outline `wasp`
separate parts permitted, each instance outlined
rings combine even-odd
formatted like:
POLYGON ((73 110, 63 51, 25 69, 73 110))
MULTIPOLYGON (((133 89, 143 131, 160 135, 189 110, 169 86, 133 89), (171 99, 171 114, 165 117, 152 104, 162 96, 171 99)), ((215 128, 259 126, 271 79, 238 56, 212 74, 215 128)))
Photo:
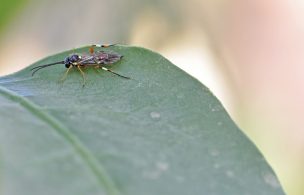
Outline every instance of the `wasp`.
POLYGON ((47 64, 37 66, 31 69, 32 73, 32 77, 38 71, 44 68, 51 66, 60 64, 64 65, 67 69, 65 73, 61 79, 61 81, 64 81, 68 75, 69 71, 73 68, 74 68, 78 69, 82 76, 83 80, 83 86, 85 85, 86 81, 85 74, 83 70, 85 68, 89 67, 93 67, 97 70, 101 68, 101 69, 109 72, 118 76, 126 79, 130 79, 130 77, 124 76, 113 71, 105 67, 115 63, 119 61, 123 58, 123 56, 115 52, 105 51, 94 51, 94 47, 106 48, 107 47, 113 46, 113 44, 111 45, 103 45, 95 44, 90 47, 89 52, 90 53, 84 54, 80 54, 74 53, 67 56, 64 60, 47 64))

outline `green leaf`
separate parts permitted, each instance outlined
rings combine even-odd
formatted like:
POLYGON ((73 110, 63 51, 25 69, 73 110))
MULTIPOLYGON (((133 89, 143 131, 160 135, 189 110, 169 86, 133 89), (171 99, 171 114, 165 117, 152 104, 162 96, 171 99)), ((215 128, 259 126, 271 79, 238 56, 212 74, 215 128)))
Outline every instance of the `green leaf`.
POLYGON ((72 52, 86 52, 89 48, 82 48, 49 57, 15 74, 0 78, 0 148, 1 192, 6 195, 49 195, 81 195, 85 194, 96 195, 198 195, 232 194, 261 195, 284 194, 272 170, 257 149, 236 126, 218 101, 206 87, 159 55, 144 48, 118 46, 106 48, 124 55, 123 59, 110 67, 113 71, 131 77, 131 80, 124 79, 105 71, 98 73, 92 68, 85 69, 86 85, 82 88, 82 77, 77 69, 71 71, 64 83, 58 82, 66 70, 64 65, 51 66, 42 70, 32 77, 29 69, 35 66, 61 60, 72 52))

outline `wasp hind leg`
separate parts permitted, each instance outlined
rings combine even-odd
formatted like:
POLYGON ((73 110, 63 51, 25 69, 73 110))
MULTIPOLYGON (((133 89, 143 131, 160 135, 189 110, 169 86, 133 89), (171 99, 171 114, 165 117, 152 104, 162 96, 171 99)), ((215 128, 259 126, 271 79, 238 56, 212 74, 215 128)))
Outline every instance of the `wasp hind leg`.
POLYGON ((91 55, 95 52, 94 47, 105 48, 112 47, 110 46, 114 46, 117 44, 102 44, 104 45, 98 44, 94 44, 90 46, 92 47, 89 48, 89 52, 91 55))
POLYGON ((115 72, 100 65, 99 66, 100 68, 111 73, 123 78, 128 79, 132 79, 130 77, 124 76, 115 72))
POLYGON ((118 44, 95 44, 91 46, 96 47, 100 47, 105 48, 117 45, 118 44))

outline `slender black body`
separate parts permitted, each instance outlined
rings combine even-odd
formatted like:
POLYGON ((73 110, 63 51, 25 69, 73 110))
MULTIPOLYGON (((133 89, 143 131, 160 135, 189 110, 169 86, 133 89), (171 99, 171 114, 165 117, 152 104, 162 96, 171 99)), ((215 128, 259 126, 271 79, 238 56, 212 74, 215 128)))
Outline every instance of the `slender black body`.
POLYGON ((62 79, 63 80, 65 79, 68 73, 71 68, 77 68, 80 72, 82 74, 83 80, 83 86, 85 83, 85 75, 82 69, 83 68, 89 67, 100 68, 104 70, 112 73, 118 76, 128 79, 130 79, 130 78, 119 74, 114 72, 111 70, 105 67, 121 60, 123 56, 115 52, 109 51, 94 51, 94 47, 108 47, 112 45, 94 45, 90 48, 90 52, 86 54, 78 54, 74 53, 68 56, 62 61, 52 63, 43 65, 37 66, 31 69, 33 71, 32 73, 32 77, 38 71, 44 68, 55 65, 62 64, 68 69, 62 79))

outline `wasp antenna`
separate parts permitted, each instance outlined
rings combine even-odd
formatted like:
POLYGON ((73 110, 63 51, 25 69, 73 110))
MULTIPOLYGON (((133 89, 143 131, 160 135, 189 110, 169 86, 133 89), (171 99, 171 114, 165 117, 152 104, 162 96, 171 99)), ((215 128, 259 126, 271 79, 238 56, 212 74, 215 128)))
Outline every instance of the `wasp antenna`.
POLYGON ((32 76, 34 76, 35 73, 41 69, 45 68, 43 67, 39 67, 41 68, 38 68, 34 71, 32 72, 32 76))
POLYGON ((40 65, 35 67, 31 69, 31 71, 35 69, 40 69, 38 68, 46 67, 59 64, 64 64, 64 61, 59 61, 61 62, 56 62, 48 64, 40 65))
POLYGON ((65 62, 63 61, 59 61, 61 62, 57 62, 43 65, 37 66, 31 69, 32 72, 33 70, 32 75, 33 77, 35 73, 41 69, 46 68, 46 67, 55 65, 59 64, 63 64, 65 62))

